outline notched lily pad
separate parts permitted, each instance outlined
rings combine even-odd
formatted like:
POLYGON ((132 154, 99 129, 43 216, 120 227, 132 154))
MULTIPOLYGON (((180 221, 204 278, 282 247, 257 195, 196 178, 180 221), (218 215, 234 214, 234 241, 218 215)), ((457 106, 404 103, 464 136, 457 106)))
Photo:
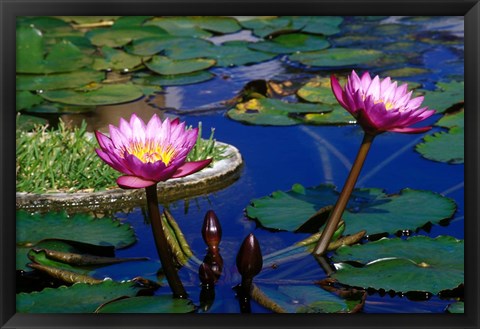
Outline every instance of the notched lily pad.
POLYGON ((102 58, 95 58, 93 65, 93 69, 98 70, 118 70, 124 72, 130 71, 142 65, 142 57, 134 55, 129 54, 121 50, 115 49, 104 45, 101 49, 102 58))
POLYGON ((139 75, 131 81, 136 85, 142 85, 143 87, 148 86, 158 87, 159 86, 171 86, 186 85, 198 83, 202 82, 207 81, 215 77, 215 75, 208 71, 198 71, 200 72, 186 73, 188 74, 165 75, 139 75))
POLYGON ((169 32, 169 34, 177 36, 190 36, 200 38, 206 38, 212 36, 212 32, 216 34, 224 34, 238 32, 241 28, 237 21, 233 18, 229 17, 213 16, 178 16, 180 17, 171 16, 169 17, 157 17, 149 21, 144 25, 152 25, 157 26, 169 32))
POLYGON ((44 101, 41 97, 34 93, 27 91, 17 91, 16 94, 16 111, 25 110, 23 109, 28 109, 36 105, 40 104, 44 101))
POLYGON ((50 73, 71 72, 79 69, 91 64, 92 60, 89 56, 85 55, 79 48, 72 43, 67 41, 56 43, 47 50, 44 43, 43 33, 33 27, 19 26, 16 32, 16 72, 20 73, 41 74, 50 73))
MULTIPOLYGON (((454 201, 433 192, 408 189, 402 190, 399 194, 387 195, 380 189, 355 189, 342 217, 346 224, 346 234, 352 234, 366 229, 368 236, 387 232, 392 234, 402 230, 414 230, 421 227, 430 222, 437 223, 452 216, 457 208, 454 201), (424 207, 426 203, 430 207, 424 207)), ((252 200, 250 205, 246 208, 247 216, 258 221, 263 227, 282 230, 293 231, 300 227, 318 210, 326 206, 335 204, 339 194, 332 185, 321 185, 314 187, 306 188, 302 191, 297 188, 286 192, 280 191, 273 192, 271 196, 252 200)))
POLYGON ((460 164, 464 163, 464 110, 462 110, 453 114, 448 114, 441 118, 435 125, 447 128, 449 128, 448 132, 444 132, 444 131, 425 136, 423 142, 416 145, 416 151, 420 153, 423 157, 433 161, 444 162, 452 164, 460 164))
POLYGON ((465 313, 464 308, 464 302, 457 302, 452 304, 451 304, 447 307, 446 311, 449 313, 461 314, 465 313))
POLYGON ((140 88, 132 84, 113 84, 111 85, 105 85, 89 86, 94 90, 62 90, 48 91, 41 94, 42 97, 48 101, 74 105, 95 106, 117 104, 136 100, 142 97, 143 93, 140 88))
POLYGON ((63 286, 55 289, 51 288, 47 288, 39 292, 17 294, 16 299, 16 310, 20 313, 93 313, 102 304, 111 300, 124 296, 134 297, 143 289, 135 283, 131 282, 123 282, 121 283, 108 280, 98 284, 77 283, 69 287, 63 286))
POLYGON ((336 250, 333 259, 337 263, 337 271, 331 277, 344 284, 358 287, 391 290, 398 292, 423 291, 437 294, 441 291, 455 288, 464 282, 464 241, 448 236, 441 236, 434 238, 423 236, 415 236, 405 240, 400 238, 383 239, 362 245, 344 246, 336 250), (362 267, 357 267, 344 263, 348 262, 362 263, 362 267))
POLYGON ((194 312, 196 308, 189 299, 175 299, 168 295, 162 295, 160 296, 145 296, 133 297, 121 299, 107 303, 98 308, 94 313, 189 313, 194 312))
POLYGON ((447 83, 443 82, 436 83, 436 88, 434 91, 417 89, 417 95, 424 95, 424 100, 421 106, 426 106, 439 112, 443 112, 451 107, 456 104, 464 102, 464 81, 452 81, 447 83))
POLYGON ((308 66, 327 67, 355 67, 367 64, 371 64, 380 59, 384 55, 380 51, 369 49, 336 48, 335 48, 311 52, 307 52, 290 55, 289 58, 291 61, 295 61, 308 66))
POLYGON ((42 91, 77 88, 93 83, 98 83, 105 79, 105 73, 88 70, 83 70, 74 72, 43 75, 16 75, 16 90, 42 91))
POLYGON ((123 27, 101 28, 89 31, 85 35, 92 43, 97 46, 120 47, 125 46, 133 40, 149 37, 169 35, 166 31, 158 27, 154 26, 142 26, 140 27, 123 27))
POLYGON ((279 310, 285 313, 349 313, 354 311, 358 311, 358 307, 363 303, 363 295, 361 292, 346 299, 343 298, 318 286, 306 285, 299 285, 281 286, 275 287, 262 284, 257 286, 260 291, 270 300, 274 302, 278 306, 279 310))
POLYGON ((287 54, 298 52, 313 51, 329 48, 330 44, 324 37, 300 33, 293 33, 278 36, 269 40, 250 44, 249 48, 254 50, 268 52, 268 53, 287 54))
POLYGON ((144 64, 151 70, 159 74, 164 75, 173 75, 191 73, 204 70, 209 68, 215 65, 215 60, 211 59, 204 58, 200 58, 181 60, 173 60, 165 56, 155 56, 149 61, 144 64))

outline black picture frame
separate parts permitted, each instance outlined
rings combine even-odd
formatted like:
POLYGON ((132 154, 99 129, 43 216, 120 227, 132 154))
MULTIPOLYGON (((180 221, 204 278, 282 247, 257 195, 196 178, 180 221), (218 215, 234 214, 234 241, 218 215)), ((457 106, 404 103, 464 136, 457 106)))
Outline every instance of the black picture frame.
POLYGON ((319 0, 305 1, 282 1, 196 0, 117 1, 0 0, 1 43, 0 54, 1 67, 0 96, 2 106, 0 110, 1 141, 0 182, 1 193, 0 202, 1 217, 0 222, 1 255, 0 264, 0 322, 1 328, 217 328, 404 328, 479 328, 479 274, 478 270, 480 242, 478 201, 479 203, 480 133, 479 107, 480 5, 478 1, 466 0, 373 1, 351 0, 323 1, 319 0), (365 314, 350 315, 332 314, 327 315, 287 314, 249 314, 195 314, 177 315, 169 314, 127 315, 71 314, 15 314, 15 204, 14 200, 15 190, 15 129, 15 112, 11 110, 15 103, 15 16, 70 15, 148 15, 153 13, 164 15, 431 15, 459 15, 465 17, 465 106, 466 110, 465 165, 465 314, 365 314))

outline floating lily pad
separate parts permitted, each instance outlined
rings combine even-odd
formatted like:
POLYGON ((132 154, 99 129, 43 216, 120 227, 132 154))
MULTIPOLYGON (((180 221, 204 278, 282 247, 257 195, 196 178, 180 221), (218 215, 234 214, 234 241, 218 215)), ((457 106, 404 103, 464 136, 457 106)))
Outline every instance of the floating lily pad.
POLYGON ((198 58, 194 59, 178 60, 173 60, 167 57, 163 56, 154 56, 151 61, 145 63, 146 66, 151 70, 159 74, 166 75, 173 75, 190 73, 207 69, 215 65, 216 61, 212 59, 198 58))
POLYGON ((334 256, 334 260, 341 263, 338 267, 337 272, 331 276, 344 284, 367 288, 393 290, 398 292, 423 291, 436 294, 443 290, 453 289, 464 282, 464 242, 448 236, 440 236, 434 239, 423 236, 415 236, 405 240, 400 238, 384 239, 362 245, 346 246, 337 249, 334 256), (353 261, 363 263, 364 267, 355 267, 342 262, 353 261))
POLYGON ((16 75, 16 89, 20 90, 41 91, 76 88, 84 86, 94 82, 100 82, 105 79, 105 73, 88 70, 82 70, 74 72, 43 75, 16 75))
POLYGON ((27 91, 17 91, 16 94, 16 111, 19 111, 24 109, 28 109, 43 102, 44 101, 41 97, 34 93, 27 91))
MULTIPOLYGON (((353 234, 365 229, 369 235, 384 233, 395 233, 400 230, 414 230, 430 222, 435 223, 452 216, 456 209, 454 201, 433 192, 408 189, 402 190, 399 194, 387 195, 380 189, 355 189, 342 217, 346 224, 345 234, 353 234), (424 207, 426 203, 430 207, 424 207)), ((247 216, 258 221, 264 227, 274 229, 294 231, 305 223, 307 219, 320 209, 326 206, 335 204, 339 194, 332 185, 320 185, 315 187, 300 189, 298 187, 287 192, 279 191, 273 192, 271 196, 256 199, 251 201, 251 205, 246 208, 247 216)))
POLYGON ((64 41, 56 44, 51 47, 45 56, 46 50, 44 46, 44 41, 42 33, 34 28, 21 26, 17 28, 16 45, 16 69, 17 73, 40 73, 71 72, 89 65, 93 60, 89 57, 81 52, 79 48, 70 42, 64 41))
POLYGON ((334 48, 312 52, 308 52, 290 55, 289 60, 296 61, 308 66, 329 67, 354 67, 366 64, 371 64, 382 57, 383 53, 377 50, 365 49, 339 48, 334 48))
POLYGON ((464 302, 458 302, 451 304, 447 307, 447 311, 448 313, 463 314, 464 312, 464 302))
POLYGON ((403 68, 388 70, 384 72, 383 73, 384 76, 397 77, 395 78, 402 77, 407 77, 426 74, 429 73, 429 70, 423 68, 413 67, 403 67, 403 68))
MULTIPOLYGON (((338 104, 338 102, 332 91, 331 87, 330 78, 326 77, 318 77, 308 82, 300 88, 297 92, 297 96, 304 100, 308 102, 329 104, 330 105, 334 105, 338 104)), ((340 79, 340 84, 343 85, 344 83, 344 79, 340 79)))
POLYGON ((72 30, 71 25, 61 19, 53 17, 47 16, 37 16, 35 17, 23 17, 17 20, 17 24, 19 23, 23 26, 31 26, 35 28, 44 32, 55 30, 72 30))
POLYGON ((300 123, 302 121, 288 116, 293 114, 308 113, 320 113, 329 112, 332 110, 327 107, 315 104, 291 103, 287 103, 277 99, 265 98, 261 98, 259 99, 253 99, 246 102, 237 104, 235 108, 228 111, 227 114, 231 119, 251 124, 264 125, 277 125, 281 126, 288 125, 295 125, 300 123))
POLYGON ((196 72, 187 74, 181 74, 161 76, 157 75, 141 75, 131 81, 137 85, 141 85, 146 86, 169 86, 186 85, 198 83, 208 81, 216 76, 210 72, 206 71, 200 71, 196 72))
POLYGON ((99 88, 90 91, 84 90, 77 91, 73 90, 60 90, 48 91, 41 94, 43 98, 52 102, 57 102, 66 104, 92 106, 117 104, 132 101, 140 98, 144 95, 139 88, 132 84, 113 84, 111 85, 98 85, 99 88))
POLYGON ((93 63, 92 68, 96 70, 112 70, 129 71, 134 69, 142 65, 142 57, 133 55, 127 53, 122 50, 114 49, 107 46, 101 47, 102 58, 96 58, 93 63))
POLYGON ((95 110, 95 106, 80 106, 64 104, 56 103, 45 102, 43 103, 24 110, 28 113, 54 113, 58 114, 77 113, 82 113, 91 112, 95 110))
POLYGON ((216 66, 222 67, 237 66, 257 63, 269 60, 277 55, 264 52, 255 51, 248 48, 250 43, 243 41, 230 41, 219 45, 210 44, 212 45, 205 47, 177 48, 166 50, 166 55, 172 59, 181 60, 203 57, 204 58, 210 58, 216 60, 216 66))
POLYGON ((23 211, 18 211, 16 220, 17 226, 16 245, 17 243, 17 268, 22 269, 26 269, 25 265, 29 262, 26 256, 31 247, 35 246, 39 241, 47 239, 62 239, 71 240, 103 246, 112 246, 116 248, 124 248, 134 243, 136 240, 132 227, 107 218, 99 219, 86 215, 79 214, 69 218, 66 214, 60 213, 49 213, 45 215, 36 214, 31 215, 23 211))
POLYGON ((448 109, 453 105, 464 102, 464 82, 452 81, 453 82, 446 83, 440 82, 436 84, 437 89, 433 91, 425 90, 417 90, 417 94, 424 95, 425 98, 421 106, 426 106, 439 112, 443 112, 448 109))
POLYGON ((99 284, 93 284, 78 283, 69 287, 63 286, 55 289, 51 288, 47 288, 39 292, 17 294, 16 299, 16 310, 20 313, 93 313, 102 304, 114 299, 124 296, 136 296, 141 289, 131 282, 124 282, 120 283, 112 281, 106 281, 99 284))
POLYGON ((213 35, 209 31, 219 34, 233 33, 239 31, 241 28, 237 21, 233 18, 216 16, 181 16, 179 17, 157 17, 145 23, 145 25, 152 25, 160 27, 168 32, 169 34, 177 36, 188 36, 200 38, 205 38, 213 35))
POLYGON ((254 50, 267 52, 269 53, 284 54, 288 54, 297 52, 314 51, 328 48, 330 44, 324 37, 311 35, 302 33, 293 33, 279 36, 269 40, 250 44, 249 48, 254 50))
POLYGON ((177 52, 181 52, 184 58, 180 59, 189 59, 202 57, 202 55, 197 56, 197 54, 201 54, 203 50, 214 45, 209 41, 201 39, 189 37, 175 37, 168 35, 161 36, 142 38, 134 41, 125 47, 126 51, 132 54, 143 56, 150 56, 161 52, 164 53, 169 54, 177 52), (191 52, 195 52, 190 56, 187 55, 191 52))
POLYGON ((175 299, 168 295, 162 295, 160 296, 145 296, 126 298, 108 303, 99 308, 96 313, 187 313, 194 312, 196 308, 189 299, 175 299))
POLYGON ((340 32, 339 26, 343 20, 341 17, 329 16, 282 16, 280 17, 262 17, 245 20, 240 22, 243 27, 253 30, 254 34, 260 37, 266 37, 272 35, 277 35, 292 32, 302 31, 307 33, 316 34, 330 35, 340 32))
POLYGON ((130 226, 108 218, 97 219, 91 216, 83 214, 79 214, 69 217, 63 213, 48 213, 44 215, 37 214, 31 215, 24 211, 18 211, 16 219, 17 234, 16 237, 17 245, 23 246, 35 244, 37 242, 49 238, 55 238, 73 240, 97 245, 110 246, 117 248, 124 248, 134 243, 136 240, 133 230, 130 226))
POLYGON ((124 46, 134 40, 142 38, 167 35, 169 34, 166 31, 158 27, 154 26, 143 26, 139 27, 133 27, 101 28, 89 31, 85 35, 92 43, 97 46, 120 47, 124 46))
POLYGON ((24 114, 20 114, 22 115, 17 115, 16 125, 16 129, 26 131, 32 130, 36 125, 45 125, 49 122, 46 119, 33 116, 24 114))
POLYGON ((57 18, 61 19, 67 22, 70 22, 80 24, 90 24, 102 22, 107 22, 114 21, 121 16, 57 16, 57 18))
POLYGON ((454 164, 459 164, 464 163, 464 111, 462 110, 454 114, 450 114, 446 115, 435 124, 438 126, 449 128, 448 132, 439 132, 425 136, 423 142, 416 145, 416 151, 426 158, 434 161, 443 162, 454 164))
POLYGON ((362 303, 361 297, 352 300, 344 299, 317 286, 307 285, 301 285, 279 286, 277 288, 263 284, 257 286, 267 297, 288 313, 345 313, 350 312, 358 305, 362 303))
POLYGON ((125 27, 138 27, 142 26, 145 21, 152 18, 154 16, 122 16, 115 20, 114 24, 113 25, 114 28, 125 27))

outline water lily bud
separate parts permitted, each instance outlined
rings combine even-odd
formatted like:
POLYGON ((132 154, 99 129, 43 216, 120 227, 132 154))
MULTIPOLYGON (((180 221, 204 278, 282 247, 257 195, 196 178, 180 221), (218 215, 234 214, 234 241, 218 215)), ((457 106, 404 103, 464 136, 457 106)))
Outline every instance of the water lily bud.
POLYGON ((263 264, 263 260, 261 251, 260 246, 258 241, 253 234, 249 234, 245 239, 242 244, 237 255, 236 262, 237 267, 239 272, 244 280, 248 280, 253 278, 255 276, 261 271, 263 264))
POLYGON ((220 223, 214 211, 209 209, 205 215, 205 216, 202 228, 202 236, 205 242, 211 251, 214 252, 218 250, 218 246, 220 242, 222 235, 222 231, 220 223))
POLYGON ((212 270, 208 264, 202 263, 199 268, 199 278, 203 285, 210 286, 215 284, 216 278, 215 274, 212 270))

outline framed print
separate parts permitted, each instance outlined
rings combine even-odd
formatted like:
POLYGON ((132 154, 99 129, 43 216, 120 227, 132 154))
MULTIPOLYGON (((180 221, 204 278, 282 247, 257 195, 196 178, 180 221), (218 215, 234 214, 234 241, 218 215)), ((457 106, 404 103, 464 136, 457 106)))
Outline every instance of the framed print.
POLYGON ((479 4, 475 1, 419 1, 414 3, 365 1, 244 2, 222 1, 99 1, 19 1, 1 1, 2 29, 2 158, 1 167, 2 305, 1 328, 131 328, 262 327, 335 328, 410 327, 478 328, 478 154, 479 4))

